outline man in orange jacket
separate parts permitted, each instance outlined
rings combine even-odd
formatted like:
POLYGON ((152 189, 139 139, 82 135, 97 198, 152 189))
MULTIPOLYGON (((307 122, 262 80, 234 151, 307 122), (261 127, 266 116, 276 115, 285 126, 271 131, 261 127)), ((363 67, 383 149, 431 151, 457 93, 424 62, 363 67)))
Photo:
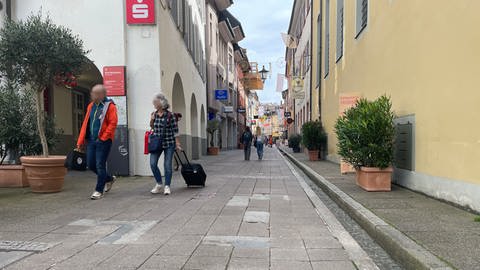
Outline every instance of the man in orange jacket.
POLYGON ((97 174, 97 182, 95 190, 91 197, 94 200, 101 199, 105 193, 110 190, 116 178, 108 174, 106 170, 106 163, 112 144, 118 120, 116 107, 112 100, 107 98, 106 94, 106 90, 104 86, 100 84, 94 86, 91 91, 91 97, 92 101, 88 106, 79 136, 77 144, 77 149, 85 149, 85 144, 87 147, 87 164, 90 170, 97 174))

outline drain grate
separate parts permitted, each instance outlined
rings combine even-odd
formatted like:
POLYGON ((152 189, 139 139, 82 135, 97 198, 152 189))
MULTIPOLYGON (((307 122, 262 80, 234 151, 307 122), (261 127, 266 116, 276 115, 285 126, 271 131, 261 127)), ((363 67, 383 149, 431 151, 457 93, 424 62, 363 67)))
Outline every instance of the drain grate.
POLYGON ((20 241, 0 241, 0 251, 20 251, 39 252, 43 252, 56 245, 57 244, 45 243, 38 242, 20 241))

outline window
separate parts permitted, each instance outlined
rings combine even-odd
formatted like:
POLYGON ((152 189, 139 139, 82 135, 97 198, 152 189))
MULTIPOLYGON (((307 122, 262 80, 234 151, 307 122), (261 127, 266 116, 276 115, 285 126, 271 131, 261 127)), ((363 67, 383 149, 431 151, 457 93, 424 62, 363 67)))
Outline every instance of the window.
POLYGON ((317 83, 317 88, 320 84, 321 76, 321 61, 322 35, 322 18, 320 14, 317 19, 317 69, 316 73, 317 83))
POLYGON ((356 39, 360 35, 362 31, 366 28, 368 19, 368 0, 356 0, 356 39))
POLYGON ((329 72, 329 51, 330 31, 330 26, 329 28, 330 22, 329 23, 330 17, 330 0, 326 0, 325 20, 325 48, 324 52, 325 52, 324 60, 325 78, 328 76, 329 72))
POLYGON ((337 23, 336 42, 336 46, 337 56, 336 60, 337 62, 342 58, 343 54, 344 33, 344 0, 338 0, 337 3, 337 23))

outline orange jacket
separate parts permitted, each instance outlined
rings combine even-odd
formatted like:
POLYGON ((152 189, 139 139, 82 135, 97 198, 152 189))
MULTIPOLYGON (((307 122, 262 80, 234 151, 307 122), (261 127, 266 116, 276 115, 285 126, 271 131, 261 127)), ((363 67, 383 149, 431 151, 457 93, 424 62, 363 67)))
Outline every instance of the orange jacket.
MULTIPOLYGON (((104 108, 102 114, 101 123, 101 127, 99 133, 99 140, 105 141, 111 139, 113 142, 115 132, 117 125, 118 121, 117 110, 115 104, 110 100, 105 102, 104 108)), ((81 146, 85 145, 86 141, 87 129, 92 108, 94 103, 92 101, 88 106, 86 114, 80 132, 77 143, 77 146, 81 146)))

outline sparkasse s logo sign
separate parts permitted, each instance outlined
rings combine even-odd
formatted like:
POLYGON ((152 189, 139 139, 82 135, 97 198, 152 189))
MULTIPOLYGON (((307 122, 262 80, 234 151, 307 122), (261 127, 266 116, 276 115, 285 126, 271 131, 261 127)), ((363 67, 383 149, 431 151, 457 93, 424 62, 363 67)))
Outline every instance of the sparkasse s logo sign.
POLYGON ((155 4, 154 0, 126 0, 126 8, 127 24, 155 24, 155 4))

